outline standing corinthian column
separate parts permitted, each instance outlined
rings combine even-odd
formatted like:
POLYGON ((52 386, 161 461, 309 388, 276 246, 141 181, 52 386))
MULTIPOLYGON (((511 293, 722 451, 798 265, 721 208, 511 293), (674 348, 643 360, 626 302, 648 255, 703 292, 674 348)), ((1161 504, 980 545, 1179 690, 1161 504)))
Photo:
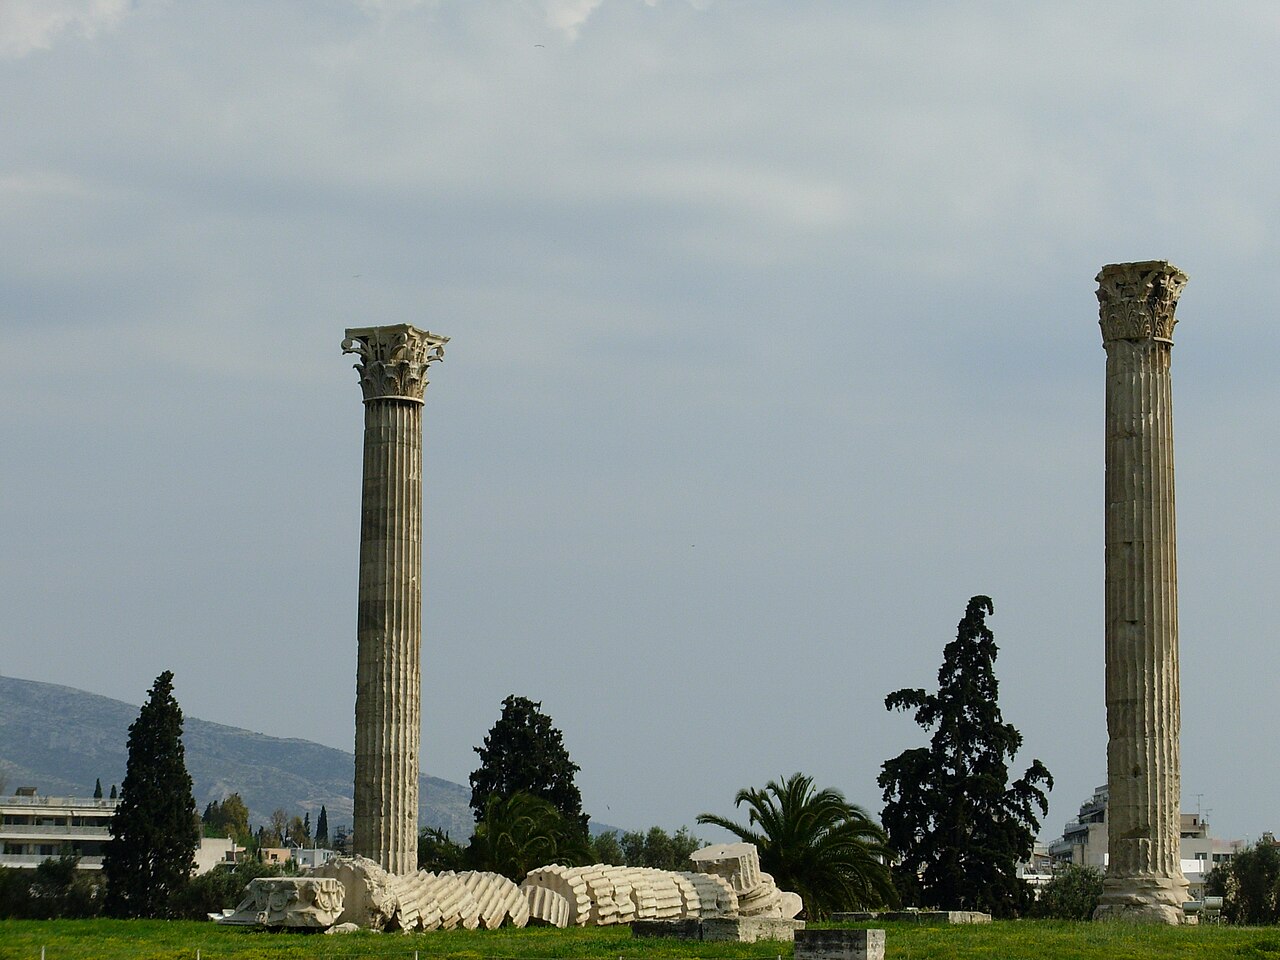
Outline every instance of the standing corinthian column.
POLYGON ((1172 413, 1170 363, 1176 305, 1188 277, 1165 261, 1105 265, 1097 277, 1102 335, 1106 356, 1105 670, 1108 737, 1108 869, 1096 918, 1178 924, 1189 887, 1180 869, 1180 708, 1172 413))
POLYGON ((355 751, 354 852, 377 862, 393 875, 416 872, 420 726, 422 483, 421 411, 428 363, 442 358, 445 338, 402 324, 390 326, 347 329, 342 352, 356 354, 365 407, 364 453, 357 626, 358 647, 355 751))

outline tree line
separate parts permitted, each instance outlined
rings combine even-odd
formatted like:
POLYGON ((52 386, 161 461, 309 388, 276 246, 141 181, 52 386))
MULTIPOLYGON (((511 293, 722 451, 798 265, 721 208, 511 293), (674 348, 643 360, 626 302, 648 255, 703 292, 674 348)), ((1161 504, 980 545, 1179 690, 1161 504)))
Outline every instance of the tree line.
MULTIPOLYGON (((1010 784, 1009 767, 1022 745, 1022 735, 1001 716, 994 665, 999 650, 986 620, 995 607, 987 596, 971 598, 953 640, 945 646, 935 692, 905 687, 884 698, 887 711, 910 711, 916 724, 931 734, 927 743, 883 762, 878 780, 883 802, 879 823, 865 809, 800 772, 738 791, 733 803, 747 815, 744 823, 704 812, 696 823, 721 828, 757 846, 762 866, 782 888, 800 893, 808 919, 822 919, 834 912, 901 905, 989 912, 998 917, 1035 916, 1087 918, 1101 891, 1101 874, 1087 867, 1060 870, 1038 901, 1016 867, 1029 858, 1053 779, 1038 759, 1010 784)), ((272 871, 260 864, 243 864, 191 880, 192 859, 201 829, 232 838, 241 846, 327 841, 329 828, 324 807, 315 823, 279 810, 254 833, 238 793, 212 803, 197 817, 181 743, 182 713, 172 695, 172 673, 160 674, 129 733, 129 761, 100 879, 77 873, 68 858, 48 861, 19 880, 0 869, 0 915, 23 915, 12 906, 20 901, 29 915, 75 915, 99 909, 121 917, 196 915, 233 903, 249 876, 272 871)), ((553 862, 569 865, 598 863, 682 870, 701 841, 686 827, 592 834, 563 736, 537 702, 512 694, 503 701, 499 718, 476 750, 480 763, 470 777, 474 831, 464 844, 433 828, 420 832, 419 866, 429 870, 487 869, 520 881, 531 869, 553 862)), ((1280 848, 1265 842, 1211 874, 1209 888, 1226 899, 1226 918, 1244 923, 1280 922, 1280 848)))

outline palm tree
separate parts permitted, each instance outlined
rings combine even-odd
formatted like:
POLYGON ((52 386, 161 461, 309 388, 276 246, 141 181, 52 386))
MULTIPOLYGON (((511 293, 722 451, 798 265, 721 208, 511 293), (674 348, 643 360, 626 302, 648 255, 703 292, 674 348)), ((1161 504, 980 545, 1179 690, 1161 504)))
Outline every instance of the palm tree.
POLYGON ((883 829, 871 819, 863 808, 849 802, 835 789, 815 790, 812 778, 796 772, 782 783, 770 780, 762 791, 754 788, 740 790, 735 797, 735 807, 748 806, 748 824, 744 826, 712 814, 699 814, 697 823, 718 825, 757 847, 762 869, 771 874, 780 889, 795 891, 802 897, 808 919, 824 918, 834 911, 865 909, 893 903, 896 899, 888 867, 892 854, 883 829))
POLYGON ((484 817, 478 824, 464 855, 468 868, 501 873, 519 884, 531 869, 554 863, 577 865, 589 862, 591 858, 585 837, 576 822, 570 823, 549 801, 518 790, 509 797, 490 796, 484 808, 484 817))

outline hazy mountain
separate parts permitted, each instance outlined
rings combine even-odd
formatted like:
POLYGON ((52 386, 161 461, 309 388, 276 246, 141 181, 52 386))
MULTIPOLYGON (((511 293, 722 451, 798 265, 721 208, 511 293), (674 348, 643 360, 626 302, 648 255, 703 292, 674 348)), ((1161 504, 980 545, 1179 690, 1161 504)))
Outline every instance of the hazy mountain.
MULTIPOLYGON (((104 793, 124 779, 128 726, 136 719, 140 706, 63 686, 0 676, 0 778, 7 780, 6 795, 20 786, 33 786, 46 795, 91 797, 96 778, 102 781, 104 793)), ((243 797, 254 823, 266 820, 279 807, 291 815, 310 811, 313 824, 323 803, 332 828, 352 822, 354 754, 299 739, 276 738, 187 716, 183 725, 186 759, 199 809, 236 791, 243 797)), ((469 787, 423 775, 420 786, 419 825, 445 828, 454 839, 465 843, 473 828, 469 787)))

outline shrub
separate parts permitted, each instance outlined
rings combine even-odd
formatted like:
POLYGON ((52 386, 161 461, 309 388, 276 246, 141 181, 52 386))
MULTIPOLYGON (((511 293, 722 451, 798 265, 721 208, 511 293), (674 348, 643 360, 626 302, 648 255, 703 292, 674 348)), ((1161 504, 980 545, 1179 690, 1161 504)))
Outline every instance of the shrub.
POLYGON ((1103 892, 1103 873, 1095 867, 1074 864, 1070 864, 1058 868, 1049 882, 1042 890, 1034 914, 1045 918, 1067 920, 1090 920, 1103 892))
POLYGON ((171 915, 177 918, 202 920, 206 919, 208 914, 236 907, 244 899, 244 891, 250 881, 259 877, 282 875, 283 871, 278 865, 268 865, 256 860, 248 859, 232 866, 220 865, 209 871, 193 878, 186 887, 174 895, 170 907, 171 915))

